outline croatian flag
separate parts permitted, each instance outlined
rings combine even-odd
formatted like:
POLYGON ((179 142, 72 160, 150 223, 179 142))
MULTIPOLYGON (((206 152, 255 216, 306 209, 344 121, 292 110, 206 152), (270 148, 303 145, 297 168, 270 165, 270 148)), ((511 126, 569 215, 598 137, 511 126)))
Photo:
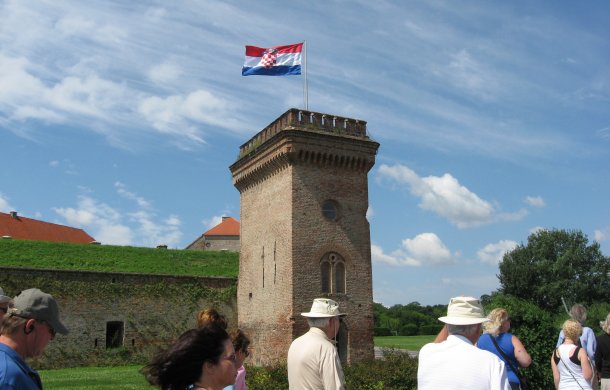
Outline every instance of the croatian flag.
POLYGON ((261 48, 253 46, 246 46, 245 61, 242 71, 242 76, 257 75, 277 76, 296 75, 301 75, 301 56, 303 43, 288 45, 276 46, 269 48, 261 48))

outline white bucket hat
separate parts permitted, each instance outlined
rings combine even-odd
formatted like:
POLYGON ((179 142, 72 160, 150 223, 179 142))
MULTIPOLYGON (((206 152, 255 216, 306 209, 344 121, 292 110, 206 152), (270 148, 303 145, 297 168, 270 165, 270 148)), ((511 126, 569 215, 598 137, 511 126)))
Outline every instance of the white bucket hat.
POLYGON ((314 300, 310 312, 305 313, 301 313, 302 316, 316 318, 334 317, 339 316, 344 316, 348 314, 339 312, 339 307, 338 303, 333 300, 325 298, 318 298, 314 300))
POLYGON ((13 299, 8 296, 6 296, 3 289, 1 287, 0 290, 0 303, 6 303, 11 301, 13 299))
POLYGON ((441 321, 447 324, 454 325, 470 325, 477 324, 489 321, 489 320, 484 314, 483 307, 478 299, 471 297, 455 297, 450 299, 446 316, 438 318, 441 321))

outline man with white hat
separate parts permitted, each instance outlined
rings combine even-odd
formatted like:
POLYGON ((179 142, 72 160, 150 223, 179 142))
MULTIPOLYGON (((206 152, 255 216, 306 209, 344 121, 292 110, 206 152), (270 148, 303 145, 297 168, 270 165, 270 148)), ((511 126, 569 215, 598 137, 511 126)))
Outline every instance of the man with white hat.
POLYGON ((418 390, 444 389, 461 390, 510 390, 504 363, 495 355, 487 351, 479 349, 474 346, 481 332, 482 323, 488 321, 479 300, 471 297, 455 297, 450 300, 446 316, 438 318, 447 325, 448 337, 444 342, 427 344, 419 351, 418 384, 418 390))
POLYGON ((11 301, 11 298, 5 295, 4 291, 1 287, 0 290, 0 321, 6 313, 8 309, 9 302, 11 301))
POLYGON ((333 340, 336 336, 340 326, 342 316, 347 315, 340 312, 338 303, 330 299, 319 298, 314 300, 310 312, 300 314, 306 317, 310 328, 308 332, 294 340, 289 348, 287 361, 289 388, 295 390, 343 390, 345 386, 344 376, 338 353, 333 340))
POLYGON ((43 388, 38 373, 26 364, 25 359, 41 355, 49 342, 54 339, 56 333, 67 334, 68 330, 61 322, 59 316, 59 306, 54 298, 38 289, 29 289, 23 291, 15 297, 0 325, 0 389, 38 390, 43 388))

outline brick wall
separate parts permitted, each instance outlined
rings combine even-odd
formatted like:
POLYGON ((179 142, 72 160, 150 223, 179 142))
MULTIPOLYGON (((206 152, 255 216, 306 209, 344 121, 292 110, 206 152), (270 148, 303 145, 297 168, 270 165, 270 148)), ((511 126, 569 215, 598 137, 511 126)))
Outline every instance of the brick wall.
POLYGON ((234 182, 241 194, 241 244, 238 295, 238 322, 252 337, 255 350, 254 364, 265 364, 275 361, 284 361, 291 341, 307 331, 307 323, 299 313, 309 311, 313 298, 322 297, 320 263, 322 257, 332 251, 342 257, 346 266, 346 290, 344 294, 326 295, 340 302, 341 309, 349 313, 339 337, 339 350, 343 361, 354 362, 373 358, 373 333, 372 284, 369 224, 365 217, 368 206, 368 172, 374 163, 374 156, 379 145, 361 134, 357 136, 345 135, 335 129, 321 129, 312 124, 301 125, 290 121, 297 113, 290 111, 266 129, 242 147, 242 157, 231 166, 234 182), (333 199, 339 205, 340 217, 337 221, 326 220, 321 213, 322 202, 333 199))

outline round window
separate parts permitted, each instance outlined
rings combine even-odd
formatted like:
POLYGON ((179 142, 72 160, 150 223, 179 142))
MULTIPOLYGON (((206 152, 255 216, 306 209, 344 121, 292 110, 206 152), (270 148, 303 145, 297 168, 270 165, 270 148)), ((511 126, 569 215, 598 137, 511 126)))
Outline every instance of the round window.
POLYGON ((325 218, 333 221, 338 219, 339 215, 338 206, 336 202, 332 200, 328 200, 323 203, 322 208, 322 213, 325 218))

